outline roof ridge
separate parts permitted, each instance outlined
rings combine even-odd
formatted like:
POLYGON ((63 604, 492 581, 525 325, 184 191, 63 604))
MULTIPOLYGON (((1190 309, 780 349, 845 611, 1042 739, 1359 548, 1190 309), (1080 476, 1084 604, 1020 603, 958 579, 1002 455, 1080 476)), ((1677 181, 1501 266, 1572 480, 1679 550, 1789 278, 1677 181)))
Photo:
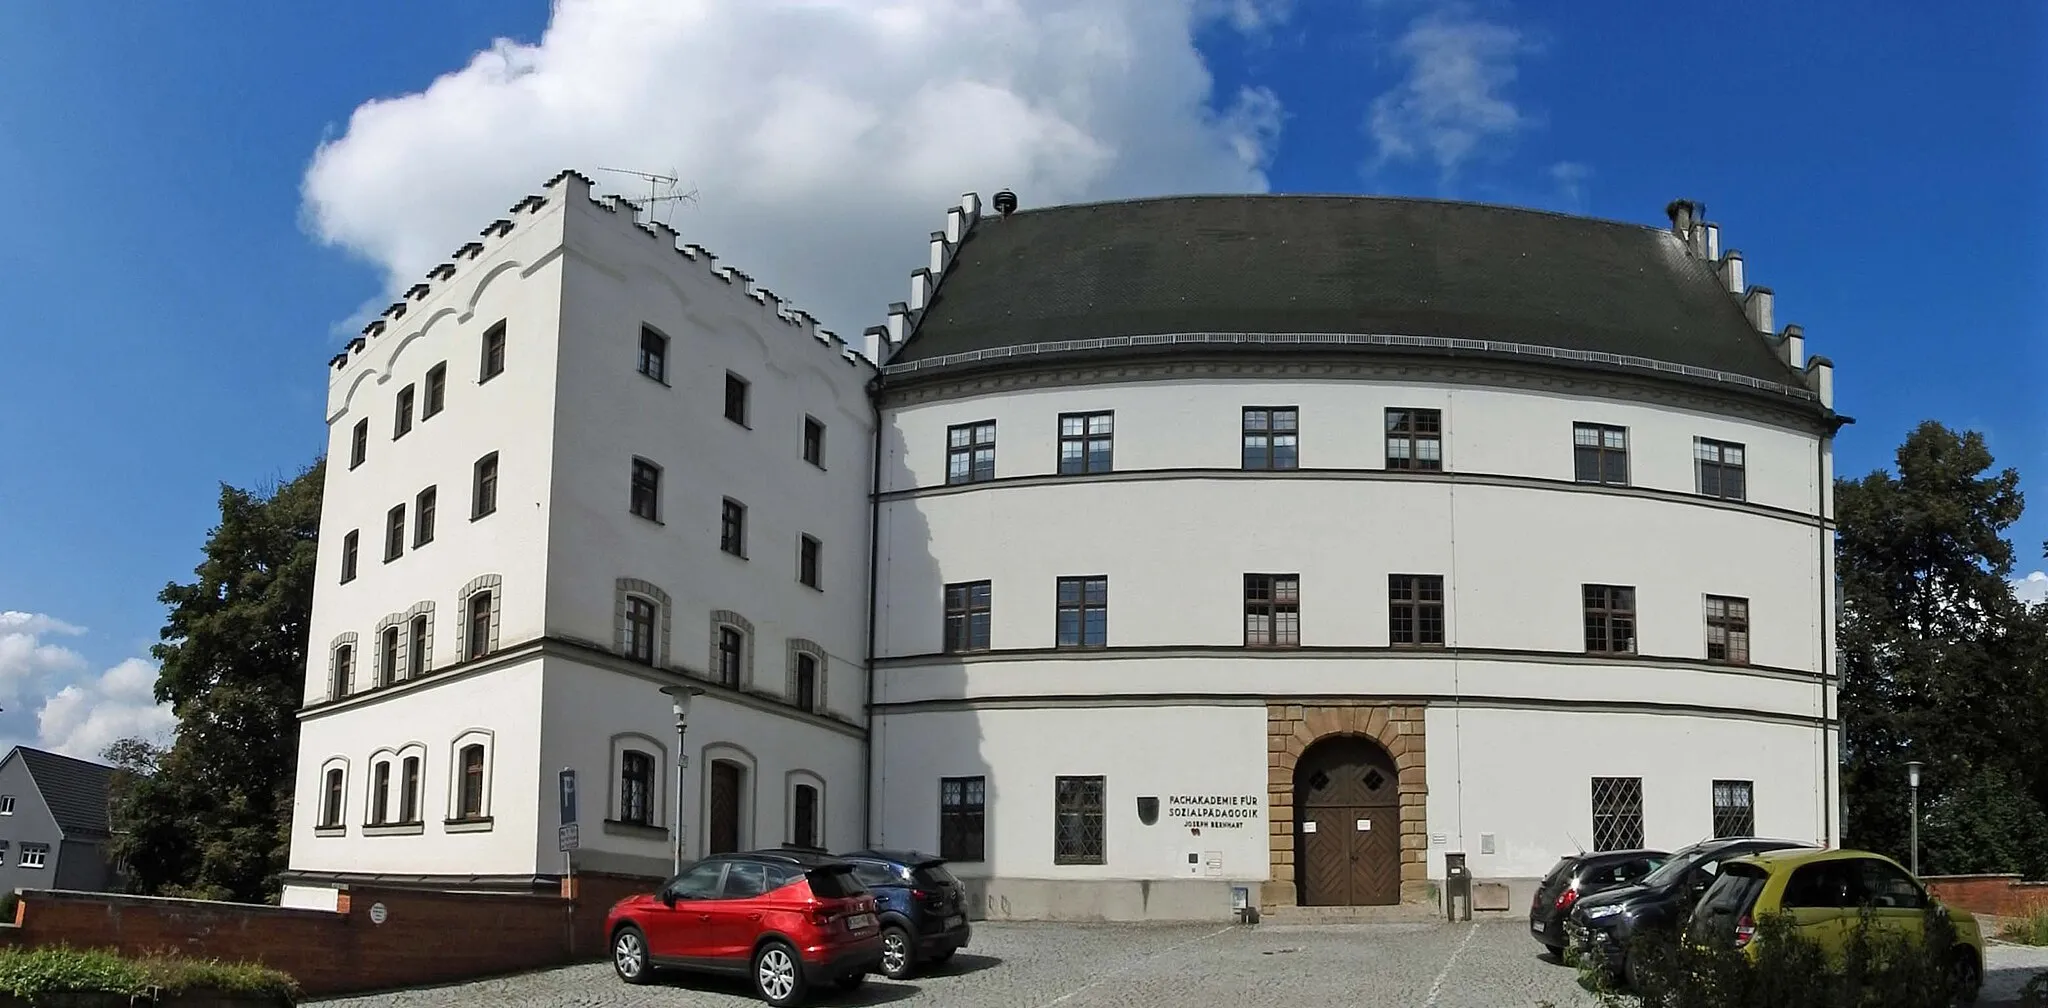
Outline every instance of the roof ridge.
POLYGON ((1332 200, 1422 204, 1459 207, 1547 216, 1572 221, 1646 230, 1658 233, 1668 233, 1668 226, 1574 213, 1517 204, 1408 195, 1324 192, 1275 193, 1196 192, 1113 198, 1018 209, 1007 215, 997 215, 989 219, 999 220, 1004 216, 1040 215, 1059 211, 1180 201, 1237 200, 1332 200))

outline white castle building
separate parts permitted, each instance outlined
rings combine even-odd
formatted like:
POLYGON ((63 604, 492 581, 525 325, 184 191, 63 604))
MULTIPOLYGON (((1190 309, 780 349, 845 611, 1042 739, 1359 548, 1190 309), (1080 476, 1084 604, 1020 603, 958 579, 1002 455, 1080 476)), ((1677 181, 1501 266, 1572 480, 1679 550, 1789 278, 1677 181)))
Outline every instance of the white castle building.
POLYGON ((767 846, 917 848, 947 856, 989 917, 1225 919, 1239 898, 1264 906, 1427 903, 1457 856, 1481 884, 1527 885, 1564 853, 1752 833, 1830 843, 1839 835, 1831 479, 1832 364, 1813 356, 1692 203, 1672 203, 1668 230, 1471 203, 1357 197, 1183 197, 1017 210, 1009 193, 950 209, 903 301, 853 349, 741 274, 570 171, 456 252, 331 362, 329 457, 286 903, 321 907, 351 880, 463 889, 551 889, 564 869, 659 879, 679 856, 767 846), (562 771, 575 772, 575 851, 563 854, 562 771), (669 689, 696 689, 680 749, 669 689))

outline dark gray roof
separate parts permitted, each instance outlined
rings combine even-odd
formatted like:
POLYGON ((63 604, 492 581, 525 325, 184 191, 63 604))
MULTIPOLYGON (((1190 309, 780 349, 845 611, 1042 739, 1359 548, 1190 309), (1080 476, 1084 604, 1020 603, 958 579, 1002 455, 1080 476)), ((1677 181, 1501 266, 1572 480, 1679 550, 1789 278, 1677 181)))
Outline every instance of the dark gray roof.
POLYGON ((1334 333, 1482 339, 1639 357, 1801 387, 1802 382, 1751 324, 1709 263, 1690 257, 1669 230, 1502 206, 1405 198, 1253 195, 1173 197, 1023 210, 1006 218, 988 213, 970 230, 914 332, 889 363, 902 364, 1029 343, 1175 333, 1334 333))
POLYGON ((67 837, 110 835, 111 830, 109 798, 113 767, 18 745, 15 751, 26 765, 55 821, 67 837))

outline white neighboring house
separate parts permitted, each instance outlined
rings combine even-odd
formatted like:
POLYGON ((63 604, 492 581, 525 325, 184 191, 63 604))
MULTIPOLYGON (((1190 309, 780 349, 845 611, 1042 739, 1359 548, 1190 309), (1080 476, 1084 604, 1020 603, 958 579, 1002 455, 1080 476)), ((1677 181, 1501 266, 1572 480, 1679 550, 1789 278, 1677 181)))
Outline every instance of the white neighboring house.
POLYGON ((287 903, 325 905, 353 878, 448 888, 545 889, 561 871, 555 773, 574 767, 582 784, 577 870, 660 877, 673 850, 674 728, 663 686, 697 685, 681 776, 684 854, 789 843, 925 849, 949 858, 987 917, 1221 919, 1238 899, 1264 906, 1429 902, 1455 858, 1512 910, 1560 853, 1748 833, 1830 844, 1839 835, 1832 527, 1832 363, 1812 357, 1692 203, 1673 203, 1669 230, 1469 203, 1346 197, 1181 197, 985 214, 972 193, 949 212, 908 292, 855 354, 770 295, 565 173, 429 276, 334 362, 329 468, 287 903), (421 492, 443 518, 421 544, 421 492))
POLYGON ((286 904, 324 907, 349 880, 515 891, 552 886, 561 869, 559 771, 577 772, 577 870, 659 878, 670 871, 680 773, 684 856, 758 846, 848 847, 862 839, 867 573, 873 415, 866 393, 875 367, 813 321, 662 225, 638 225, 631 204, 591 199, 589 179, 564 172, 436 269, 332 361, 328 418, 331 432, 286 904), (669 687, 696 686, 680 765, 669 687))

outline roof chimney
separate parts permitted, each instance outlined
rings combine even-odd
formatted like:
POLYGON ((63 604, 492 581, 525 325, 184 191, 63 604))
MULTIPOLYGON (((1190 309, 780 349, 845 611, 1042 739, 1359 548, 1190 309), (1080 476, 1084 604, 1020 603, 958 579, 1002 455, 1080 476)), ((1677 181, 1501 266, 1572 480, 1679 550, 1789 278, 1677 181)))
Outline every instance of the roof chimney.
POLYGON ((1706 258, 1706 244, 1703 224, 1704 208, 1689 200, 1679 199, 1667 205, 1666 211, 1672 223, 1672 233, 1684 243, 1692 256, 1696 258, 1706 258))

